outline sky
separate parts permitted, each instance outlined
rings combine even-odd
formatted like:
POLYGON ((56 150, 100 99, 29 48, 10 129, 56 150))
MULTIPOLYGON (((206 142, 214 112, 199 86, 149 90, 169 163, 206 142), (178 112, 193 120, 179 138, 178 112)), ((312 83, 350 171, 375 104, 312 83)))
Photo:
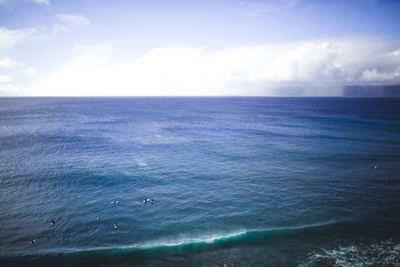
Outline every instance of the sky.
POLYGON ((380 0, 256 0, 244 1, 224 0, 176 1, 68 0, 0 0, 0 96, 400 96, 400 1, 380 0))

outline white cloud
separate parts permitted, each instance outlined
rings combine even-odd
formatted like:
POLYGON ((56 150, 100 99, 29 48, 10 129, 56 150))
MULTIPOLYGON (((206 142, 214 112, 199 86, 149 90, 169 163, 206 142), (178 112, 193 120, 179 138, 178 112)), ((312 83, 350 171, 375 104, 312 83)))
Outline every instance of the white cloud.
MULTIPOLYGON (((48 0, 24 0, 22 1, 28 2, 32 2, 32 3, 48 5, 50 4, 50 1, 48 0)), ((16 0, 0 0, 0 6, 9 6, 13 3, 12 2, 18 1, 16 0)))
POLYGON ((36 85, 29 93, 33 95, 134 95, 138 96, 199 95, 276 95, 285 94, 285 90, 296 90, 304 95, 341 95, 341 91, 344 86, 355 85, 400 84, 400 57, 397 52, 400 44, 373 37, 349 37, 280 44, 252 46, 245 46, 215 51, 209 51, 204 48, 173 46, 155 49, 134 61, 122 64, 115 63, 112 54, 116 51, 111 42, 87 47, 83 46, 75 47, 71 58, 58 69, 41 77, 36 85))
POLYGON ((5 75, 0 74, 0 84, 9 83, 11 83, 13 81, 12 77, 5 75))
POLYGON ((299 4, 302 0, 270 0, 268 1, 242 1, 238 2, 239 7, 240 7, 247 11, 248 16, 253 17, 266 13, 271 13, 278 12, 285 9, 292 8, 299 4))
POLYGON ((7 56, 3 58, 0 58, 0 68, 7 69, 9 69, 23 65, 23 64, 20 63, 12 60, 8 57, 7 56))
POLYGON ((20 43, 26 40, 36 32, 38 30, 35 28, 30 28, 14 30, 10 30, 6 28, 2 27, 0 27, 0 52, 13 47, 19 43, 20 43))
POLYGON ((38 73, 36 69, 32 67, 28 67, 26 68, 25 69, 25 74, 29 76, 33 76, 37 74, 38 73))
POLYGON ((0 71, 4 71, 6 70, 10 72, 20 70, 21 68, 22 67, 25 73, 26 74, 30 76, 37 74, 37 70, 32 67, 26 66, 26 64, 18 62, 17 62, 6 56, 7 57, 1 58, 0 59, 0 71))
POLYGON ((76 30, 85 29, 89 27, 90 23, 89 19, 81 15, 71 14, 57 14, 57 18, 59 22, 59 23, 55 24, 53 30, 54 33, 63 32, 69 32, 72 30, 76 30))
POLYGON ((27 95, 28 91, 22 86, 17 84, 11 83, 1 84, 0 82, 0 96, 23 96, 27 95))
POLYGON ((37 71, 33 67, 27 66, 23 63, 18 62, 13 60, 9 57, 5 56, 7 57, 0 58, 0 95, 15 95, 24 94, 24 86, 18 82, 27 83, 25 82, 29 81, 30 77, 37 75, 37 71))
POLYGON ((366 81, 381 82, 399 81, 400 79, 400 66, 393 70, 387 71, 380 71, 376 69, 378 68, 368 69, 364 70, 362 74, 362 80, 366 81))
POLYGON ((32 2, 37 4, 41 4, 48 5, 50 4, 50 1, 48 0, 27 0, 25 1, 32 2))

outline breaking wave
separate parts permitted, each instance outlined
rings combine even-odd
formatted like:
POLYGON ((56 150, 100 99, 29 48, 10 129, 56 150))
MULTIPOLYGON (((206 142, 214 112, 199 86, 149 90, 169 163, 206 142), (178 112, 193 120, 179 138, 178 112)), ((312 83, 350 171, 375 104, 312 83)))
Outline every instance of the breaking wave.
MULTIPOLYGON (((221 245, 235 243, 250 242, 256 240, 261 240, 273 236, 289 235, 305 231, 323 230, 326 228, 334 227, 338 225, 343 225, 343 222, 324 222, 326 223, 313 224, 289 227, 280 227, 270 228, 266 230, 253 230, 249 231, 243 230, 225 234, 218 234, 206 235, 199 237, 191 237, 163 240, 152 241, 112 247, 97 247, 89 248, 67 249, 57 250, 56 253, 76 253, 85 252, 108 251, 112 252, 119 251, 138 251, 158 249, 190 248, 211 245, 221 245)), ((51 253, 55 251, 46 251, 46 253, 51 253)))

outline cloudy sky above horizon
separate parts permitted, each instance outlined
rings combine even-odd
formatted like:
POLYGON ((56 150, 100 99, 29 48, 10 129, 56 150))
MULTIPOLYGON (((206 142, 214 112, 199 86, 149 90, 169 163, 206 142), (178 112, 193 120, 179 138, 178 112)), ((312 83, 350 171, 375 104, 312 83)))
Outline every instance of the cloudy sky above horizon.
POLYGON ((400 1, 380 0, 334 0, 330 1, 300 0, 235 1, 230 0, 180 1, 153 1, 87 0, 83 1, 33 0, 0 0, 0 96, 339 96, 351 94, 385 96, 400 95, 400 1))

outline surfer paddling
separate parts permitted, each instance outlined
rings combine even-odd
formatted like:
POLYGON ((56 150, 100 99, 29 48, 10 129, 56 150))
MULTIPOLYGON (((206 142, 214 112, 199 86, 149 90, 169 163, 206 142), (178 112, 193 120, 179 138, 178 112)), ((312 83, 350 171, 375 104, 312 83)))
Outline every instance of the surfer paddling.
POLYGON ((119 203, 118 201, 114 199, 111 203, 115 205, 119 203))
POLYGON ((145 198, 143 201, 144 204, 147 204, 149 202, 153 204, 154 203, 154 199, 145 198))

